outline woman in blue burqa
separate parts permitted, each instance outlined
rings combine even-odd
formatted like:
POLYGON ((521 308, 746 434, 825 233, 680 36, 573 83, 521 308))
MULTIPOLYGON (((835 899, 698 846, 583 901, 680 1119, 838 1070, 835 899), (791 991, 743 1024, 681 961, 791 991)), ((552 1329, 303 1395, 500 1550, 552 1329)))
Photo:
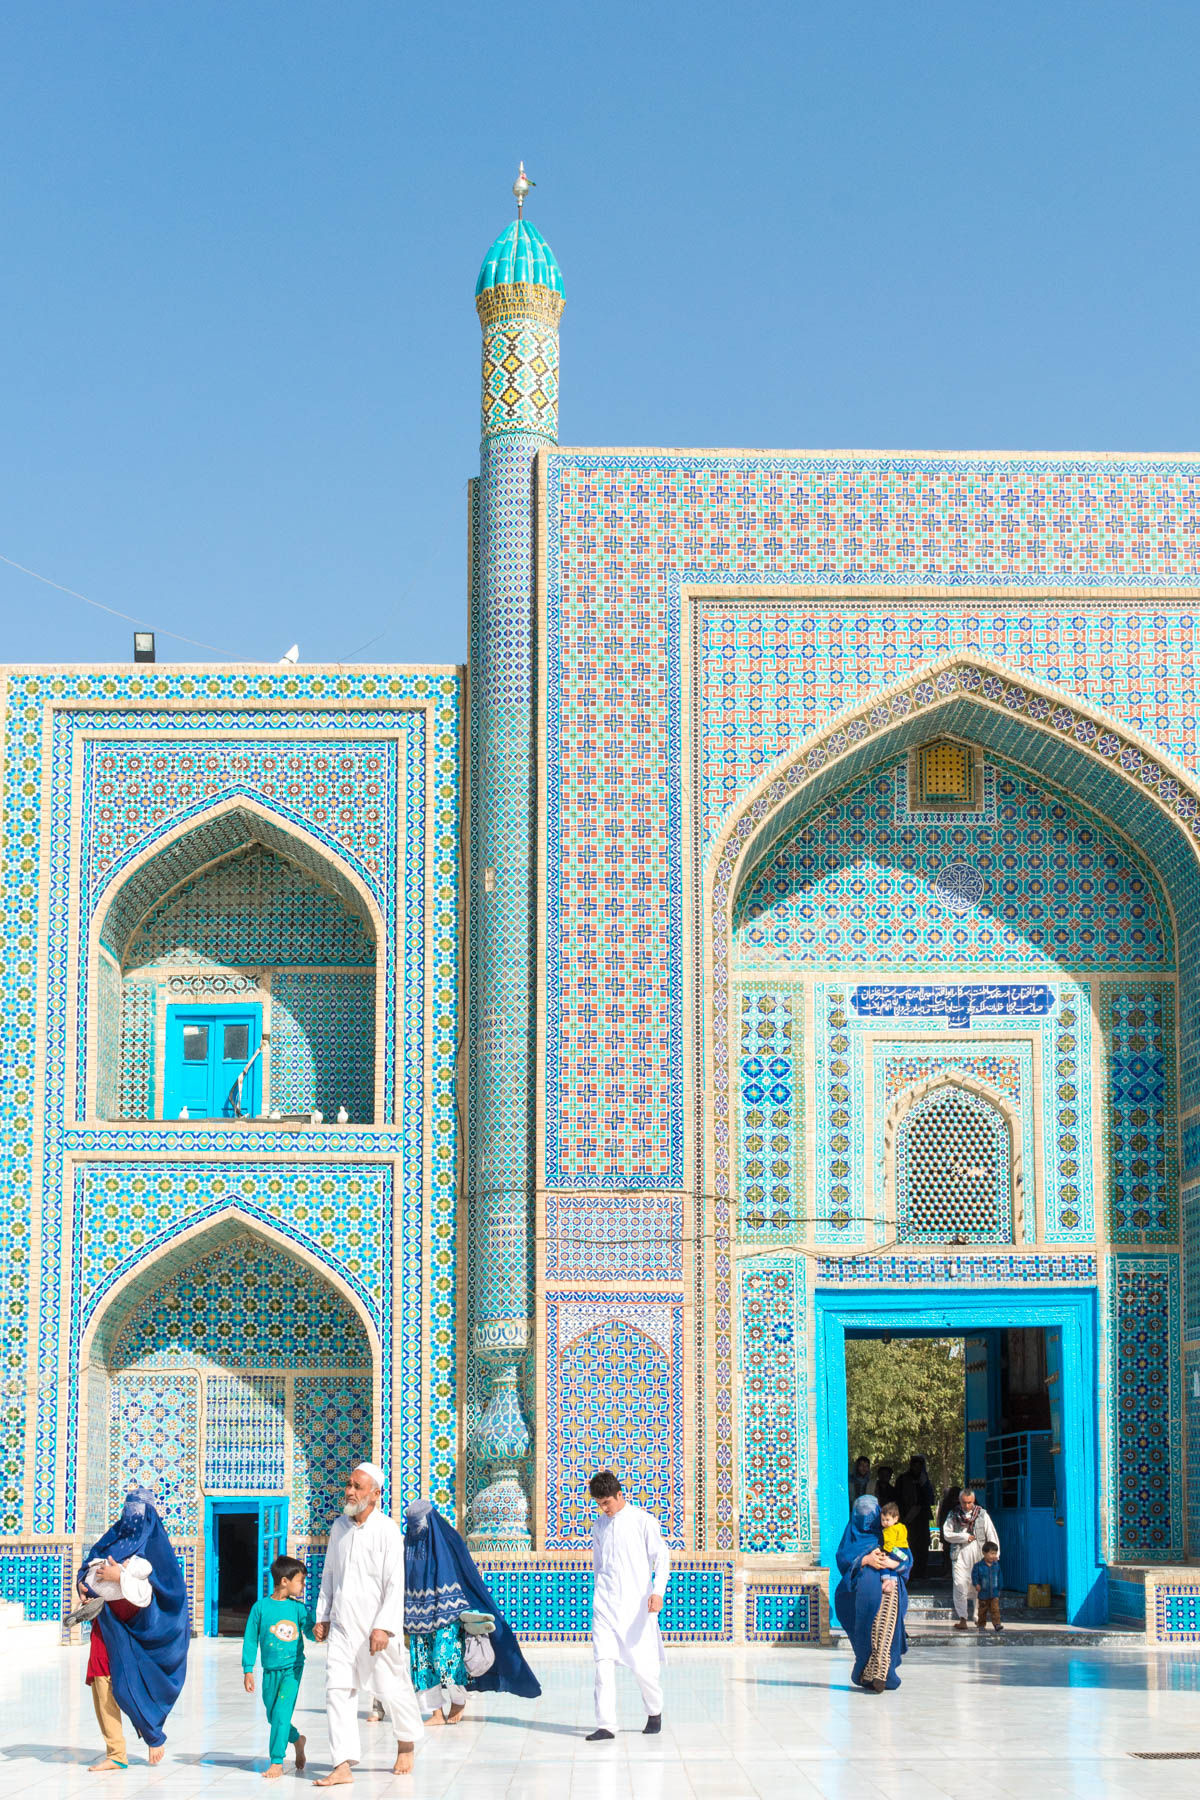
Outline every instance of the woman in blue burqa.
POLYGON ((504 1691, 528 1698, 540 1697, 541 1687, 527 1663, 509 1623, 502 1616, 461 1536, 427 1499, 409 1504, 405 1516, 405 1629, 409 1639, 413 1685, 424 1706, 434 1706, 430 1725, 457 1724, 465 1711, 468 1686, 481 1691, 504 1691), (494 1619, 494 1628, 482 1637, 495 1656, 484 1673, 468 1670, 462 1621, 464 1613, 472 1623, 494 1619))
POLYGON ((853 1682, 876 1694, 900 1686, 898 1670, 906 1645, 904 1622, 907 1606, 907 1585, 912 1566, 911 1552, 898 1548, 885 1553, 879 1501, 867 1494, 856 1500, 835 1557, 841 1577, 834 1595, 835 1613, 854 1650, 853 1682))
POLYGON ((190 1624, 183 1570, 166 1534, 151 1491, 139 1486, 128 1493, 120 1518, 87 1552, 76 1585, 83 1604, 73 1617, 91 1617, 92 1630, 87 1679, 105 1743, 105 1755, 94 1767, 101 1770, 128 1766, 121 1715, 125 1714, 148 1747, 150 1763, 161 1762, 165 1740, 163 1725, 185 1681, 190 1624))

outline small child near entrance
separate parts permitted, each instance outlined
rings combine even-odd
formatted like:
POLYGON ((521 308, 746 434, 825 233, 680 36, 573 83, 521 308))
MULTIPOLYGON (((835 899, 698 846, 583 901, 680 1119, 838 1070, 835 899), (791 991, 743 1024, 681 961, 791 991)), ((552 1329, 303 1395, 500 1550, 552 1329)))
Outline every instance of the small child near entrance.
POLYGON ((1000 1612, 1000 1596, 1002 1584, 998 1544, 990 1541, 984 1544, 981 1557, 972 1571, 972 1581, 977 1591, 977 1626, 979 1631, 983 1632, 990 1617, 994 1630, 1000 1632, 1004 1630, 1000 1612))
POLYGON ((263 1674, 263 1701, 270 1725, 269 1764, 263 1779, 277 1779, 283 1774, 287 1745, 294 1744, 297 1772, 306 1766, 305 1740, 291 1724, 304 1667, 304 1637, 313 1640, 313 1617, 302 1601, 306 1577, 306 1565, 291 1556, 280 1556, 270 1565, 274 1588, 271 1598, 258 1600, 252 1609, 245 1630, 242 1655, 245 1692, 254 1692, 254 1664, 261 1655, 263 1674))

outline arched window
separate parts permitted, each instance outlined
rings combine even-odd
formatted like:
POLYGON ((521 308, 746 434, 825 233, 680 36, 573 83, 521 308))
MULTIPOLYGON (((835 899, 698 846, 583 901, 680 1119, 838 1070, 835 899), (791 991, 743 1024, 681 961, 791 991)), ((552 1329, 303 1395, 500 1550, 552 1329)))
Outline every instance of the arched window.
POLYGON ((921 1084, 899 1098, 887 1131, 896 1238, 908 1243, 1013 1243, 1014 1225, 1019 1206, 1020 1181, 1012 1121, 999 1102, 966 1078, 943 1077, 921 1084))

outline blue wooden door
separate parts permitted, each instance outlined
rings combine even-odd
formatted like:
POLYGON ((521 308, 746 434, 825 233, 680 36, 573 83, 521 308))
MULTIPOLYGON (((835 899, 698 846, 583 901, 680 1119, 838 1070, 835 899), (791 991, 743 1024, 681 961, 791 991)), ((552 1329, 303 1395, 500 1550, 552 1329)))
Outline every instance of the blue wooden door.
POLYGON ((976 1487, 981 1498, 986 1492, 986 1445, 990 1427, 989 1333, 980 1332, 966 1337, 964 1344, 965 1372, 965 1415, 964 1484, 976 1487))
POLYGON ((281 1498, 261 1502, 259 1512, 259 1597, 264 1597, 272 1593, 271 1563, 279 1556, 286 1553, 288 1501, 281 1498))
POLYGON ((255 1116, 259 1109, 261 1059, 254 1059, 261 1040, 261 1007, 208 1009, 190 1006, 172 1006, 167 1008, 167 1022, 163 1113, 166 1118, 179 1118, 185 1106, 190 1119, 255 1116), (240 1093, 236 1092, 239 1076, 243 1078, 240 1093))

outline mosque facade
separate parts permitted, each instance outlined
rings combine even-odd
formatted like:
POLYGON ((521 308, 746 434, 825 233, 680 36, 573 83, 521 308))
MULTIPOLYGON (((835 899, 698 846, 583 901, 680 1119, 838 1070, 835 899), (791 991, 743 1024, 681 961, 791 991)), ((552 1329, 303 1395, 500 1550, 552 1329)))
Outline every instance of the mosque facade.
POLYGON ((1051 1582, 1077 1623, 1134 1622, 1160 1642, 1200 1636, 1200 1095, 1200 459, 1181 457, 567 448, 557 442, 563 277, 538 230, 521 218, 498 237, 480 271, 482 446, 470 492, 469 647, 466 667, 17 667, 4 672, 1 1596, 57 1618, 79 1553, 135 1480, 154 1486, 189 1576, 197 1630, 213 1630, 281 1543, 319 1565, 348 1460, 380 1459, 393 1505, 426 1494, 465 1528, 500 1600, 528 1636, 575 1638, 589 1626, 589 1473, 609 1465, 660 1519, 676 1561, 665 1624, 680 1638, 815 1643, 827 1628, 828 1565, 847 1501, 846 1344, 862 1337, 958 1336, 966 1347, 966 1468, 1002 1525, 1009 1575, 1051 1582))

